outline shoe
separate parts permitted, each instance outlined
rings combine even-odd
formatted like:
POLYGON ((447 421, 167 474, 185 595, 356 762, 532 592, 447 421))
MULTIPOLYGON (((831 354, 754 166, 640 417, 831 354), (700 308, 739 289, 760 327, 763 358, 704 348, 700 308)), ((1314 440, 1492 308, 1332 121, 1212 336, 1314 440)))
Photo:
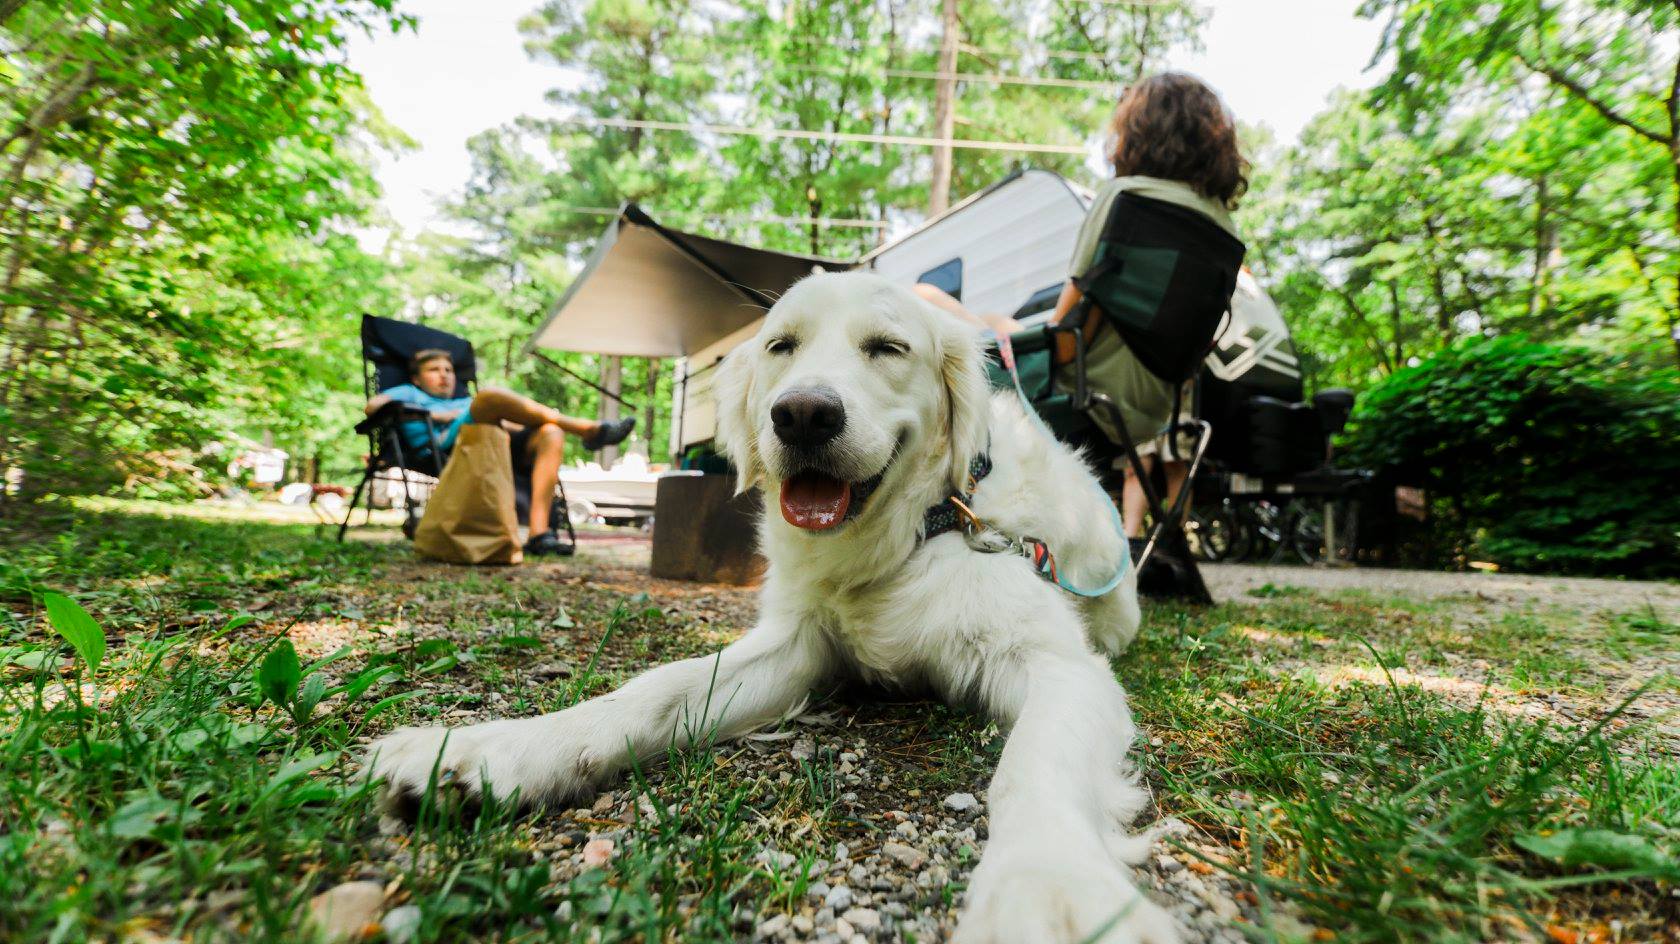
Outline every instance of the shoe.
POLYGON ((575 546, 571 543, 561 540, 558 533, 551 529, 530 537, 524 545, 524 551, 527 555, 536 556, 552 555, 561 556, 571 556, 575 551, 575 546))
POLYGON ((583 438, 582 443, 585 448, 591 451, 618 444, 628 437, 635 427, 637 420, 636 416, 601 422, 595 432, 583 438))

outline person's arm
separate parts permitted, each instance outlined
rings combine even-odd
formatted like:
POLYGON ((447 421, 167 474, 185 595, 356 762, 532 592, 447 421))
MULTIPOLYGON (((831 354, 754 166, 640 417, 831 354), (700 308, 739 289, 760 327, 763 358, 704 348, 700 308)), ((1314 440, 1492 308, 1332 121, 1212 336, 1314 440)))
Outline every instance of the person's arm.
POLYGON ((1056 303, 1050 322, 1059 325, 1083 296, 1081 291, 1070 278, 1064 285, 1056 303))
POLYGON ((366 405, 364 411, 366 415, 371 416, 377 412, 387 404, 393 400, 392 396, 386 393, 382 393, 376 395, 369 400, 366 405))
MULTIPOLYGON (((1069 314, 1084 297, 1080 290, 1070 278, 1064 285, 1050 319, 1051 324, 1060 325, 1069 314)), ((1071 334, 1060 333, 1055 336, 1054 363, 1059 366, 1072 362, 1075 358, 1076 352, 1075 341, 1071 334)), ((1095 308, 1092 307, 1080 328, 1087 341, 1094 322, 1095 308)))

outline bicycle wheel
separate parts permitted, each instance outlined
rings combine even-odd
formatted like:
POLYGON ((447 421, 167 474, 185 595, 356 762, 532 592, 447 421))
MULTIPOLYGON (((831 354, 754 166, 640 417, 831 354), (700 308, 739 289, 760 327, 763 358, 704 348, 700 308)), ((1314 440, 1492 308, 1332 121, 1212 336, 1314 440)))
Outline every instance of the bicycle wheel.
POLYGON ((1326 558, 1325 533, 1325 505, 1321 502, 1296 501, 1291 503, 1292 511, 1288 535, 1287 546, 1293 558, 1301 563, 1312 564, 1323 562, 1326 558))
POLYGON ((1228 506, 1223 505, 1218 508, 1192 512, 1185 528, 1186 540, 1194 556, 1201 561, 1216 562, 1228 559, 1236 548, 1239 532, 1239 527, 1234 514, 1228 506))

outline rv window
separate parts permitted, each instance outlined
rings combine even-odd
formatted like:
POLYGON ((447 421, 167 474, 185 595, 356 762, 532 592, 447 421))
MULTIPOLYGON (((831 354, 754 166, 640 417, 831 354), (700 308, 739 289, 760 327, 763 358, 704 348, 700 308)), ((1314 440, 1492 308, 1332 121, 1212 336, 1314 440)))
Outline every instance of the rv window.
POLYGON ((930 284, 944 291, 959 301, 962 296, 962 259, 958 257, 929 270, 918 277, 917 282, 930 284))

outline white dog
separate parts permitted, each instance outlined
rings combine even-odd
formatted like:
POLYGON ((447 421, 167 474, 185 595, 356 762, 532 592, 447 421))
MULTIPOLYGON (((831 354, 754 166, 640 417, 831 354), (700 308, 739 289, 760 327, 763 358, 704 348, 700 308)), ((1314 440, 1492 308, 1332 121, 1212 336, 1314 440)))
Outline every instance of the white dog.
POLYGON ((989 397, 976 337, 966 325, 876 275, 851 273, 813 276, 796 285, 772 307, 761 330, 719 365, 719 441, 739 471, 741 489, 762 485, 766 508, 759 534, 768 563, 757 626, 718 654, 654 668, 610 694, 553 714, 452 729, 403 729, 381 740, 369 752, 391 798, 412 798, 425 790, 435 764, 455 786, 555 802, 586 794, 633 762, 703 738, 740 736, 800 709, 811 690, 845 672, 882 685, 931 690, 950 702, 978 706, 1011 730, 989 791, 990 839, 972 880, 956 940, 1016 944, 1087 941, 1174 941, 1172 919, 1140 894, 1126 865, 1143 857, 1148 842, 1123 830, 1147 801, 1125 759, 1135 731, 1123 692, 1103 655, 1124 649, 1140 625, 1133 577, 1102 598, 1077 598, 1042 579, 1022 555, 978 551, 961 529, 923 539, 924 511, 954 494, 967 496, 978 519, 1002 534, 1042 538, 1074 585, 1099 586, 1114 574, 1123 553, 1111 511, 1083 461, 1036 426, 1010 395, 989 397), (987 452, 992 467, 969 495, 971 459, 987 452))

